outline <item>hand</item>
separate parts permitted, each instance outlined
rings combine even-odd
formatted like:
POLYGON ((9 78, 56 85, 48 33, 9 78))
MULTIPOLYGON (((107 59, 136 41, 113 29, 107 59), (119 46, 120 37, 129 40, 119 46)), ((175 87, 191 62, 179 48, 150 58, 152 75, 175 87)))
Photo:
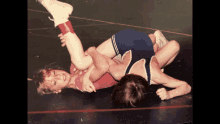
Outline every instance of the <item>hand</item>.
POLYGON ((85 91, 90 92, 90 93, 94 91, 95 92, 96 92, 95 88, 93 84, 90 80, 89 77, 85 76, 83 76, 82 79, 82 90, 85 91))
POLYGON ((66 38, 65 35, 64 37, 62 33, 57 36, 60 38, 60 39, 62 43, 61 47, 62 46, 63 48, 66 44, 66 38))
POLYGON ((170 97, 168 92, 165 88, 161 88, 157 90, 156 93, 161 99, 161 100, 165 100, 170 99, 170 97))

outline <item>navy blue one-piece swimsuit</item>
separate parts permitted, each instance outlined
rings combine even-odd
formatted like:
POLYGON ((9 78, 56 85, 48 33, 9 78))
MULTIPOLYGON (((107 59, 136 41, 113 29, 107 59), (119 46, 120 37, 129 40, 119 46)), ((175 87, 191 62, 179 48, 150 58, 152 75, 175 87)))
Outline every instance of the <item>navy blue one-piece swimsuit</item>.
POLYGON ((132 50, 132 59, 126 71, 126 75, 127 74, 134 63, 144 58, 146 60, 145 67, 147 72, 148 80, 149 84, 150 82, 150 69, 149 65, 150 63, 151 57, 155 55, 152 42, 148 35, 146 33, 140 32, 131 29, 127 29, 119 32, 112 36, 112 43, 114 47, 117 56, 119 54, 123 55, 126 51, 132 50))

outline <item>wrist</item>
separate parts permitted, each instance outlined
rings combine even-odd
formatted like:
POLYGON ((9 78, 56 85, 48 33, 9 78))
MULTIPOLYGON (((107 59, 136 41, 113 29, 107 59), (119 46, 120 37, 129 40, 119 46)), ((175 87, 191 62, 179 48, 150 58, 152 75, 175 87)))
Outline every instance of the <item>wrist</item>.
POLYGON ((168 93, 169 99, 173 98, 174 97, 172 91, 167 91, 168 93))

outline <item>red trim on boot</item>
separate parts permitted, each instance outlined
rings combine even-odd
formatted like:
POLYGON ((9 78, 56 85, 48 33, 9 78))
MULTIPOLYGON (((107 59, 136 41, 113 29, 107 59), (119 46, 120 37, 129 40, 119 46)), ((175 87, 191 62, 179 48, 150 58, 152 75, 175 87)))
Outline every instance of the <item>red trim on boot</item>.
POLYGON ((75 33, 72 27, 72 25, 70 21, 68 21, 66 22, 58 25, 58 26, 62 33, 64 35, 69 32, 73 33, 74 34, 75 33))

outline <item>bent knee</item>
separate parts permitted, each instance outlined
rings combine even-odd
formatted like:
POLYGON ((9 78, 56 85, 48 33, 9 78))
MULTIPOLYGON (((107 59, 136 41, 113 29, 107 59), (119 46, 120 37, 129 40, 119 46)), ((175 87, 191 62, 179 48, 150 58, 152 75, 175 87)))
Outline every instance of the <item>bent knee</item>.
POLYGON ((174 51, 179 51, 180 50, 180 46, 178 42, 174 40, 172 40, 171 39, 170 44, 172 44, 172 47, 176 50, 174 51))

